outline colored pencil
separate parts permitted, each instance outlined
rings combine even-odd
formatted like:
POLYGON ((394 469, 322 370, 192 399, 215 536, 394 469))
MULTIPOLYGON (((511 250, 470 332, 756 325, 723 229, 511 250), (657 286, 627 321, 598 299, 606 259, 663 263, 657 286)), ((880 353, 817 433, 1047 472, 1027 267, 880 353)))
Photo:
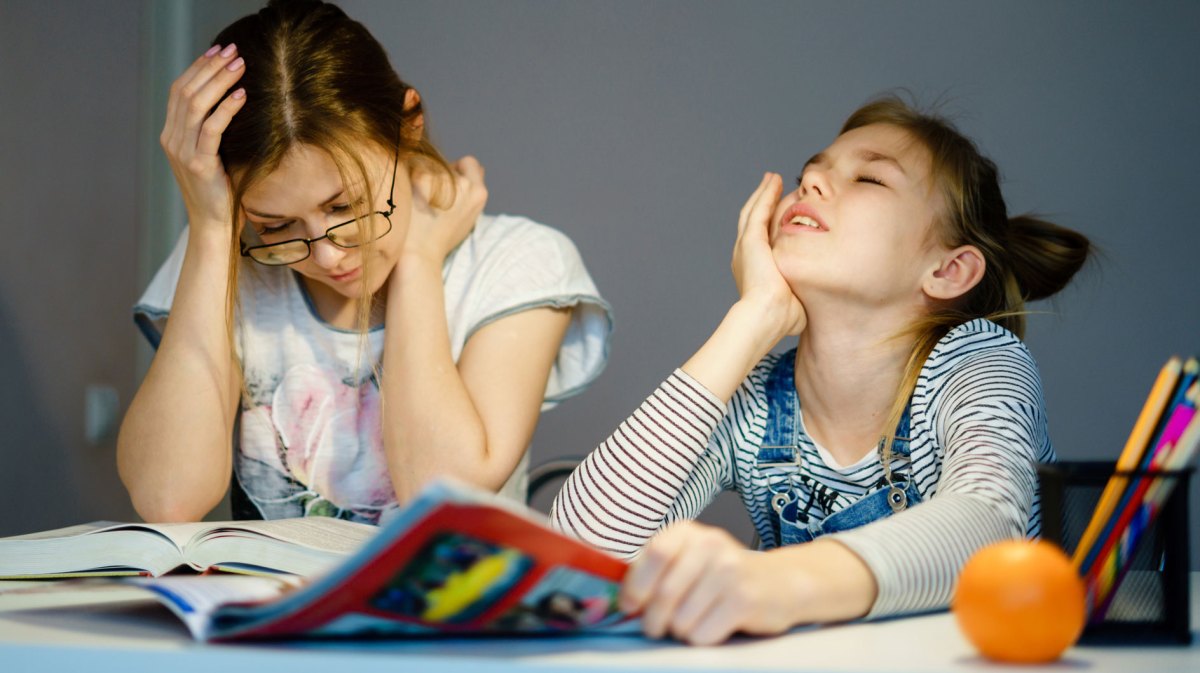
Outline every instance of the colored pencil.
MULTIPOLYGON (((1136 467, 1140 472, 1146 472, 1165 462, 1169 452, 1177 443, 1196 412, 1196 397, 1200 389, 1194 382, 1196 371, 1189 371, 1182 382, 1188 388, 1179 390, 1164 416, 1164 421, 1152 444, 1136 467)), ((1122 533, 1123 528, 1136 510, 1152 480, 1143 474, 1126 479, 1126 486, 1119 497, 1117 506, 1113 508, 1093 548, 1087 554, 1079 571, 1086 577, 1093 576, 1098 572, 1095 563, 1122 533)), ((1189 367, 1200 371, 1200 364, 1193 359, 1188 362, 1189 367)))
MULTIPOLYGON (((1182 362, 1179 357, 1173 355, 1161 369, 1149 396, 1146 400, 1116 465, 1116 472, 1128 472, 1137 466, 1169 401, 1181 374, 1182 362)), ((1103 530, 1125 487, 1125 478, 1119 474, 1114 474, 1107 483, 1089 523, 1076 548, 1072 559, 1077 569, 1081 567, 1097 537, 1103 530)))
POLYGON ((1124 533, 1119 548, 1122 552, 1123 559, 1118 565, 1117 573, 1108 585, 1102 584, 1096 589, 1099 608, 1095 613, 1102 619, 1110 608, 1117 591, 1129 568, 1132 557, 1141 536, 1154 522, 1176 486, 1180 474, 1191 466, 1200 450, 1200 412, 1193 417, 1161 468, 1166 475, 1153 480, 1136 515, 1124 533))

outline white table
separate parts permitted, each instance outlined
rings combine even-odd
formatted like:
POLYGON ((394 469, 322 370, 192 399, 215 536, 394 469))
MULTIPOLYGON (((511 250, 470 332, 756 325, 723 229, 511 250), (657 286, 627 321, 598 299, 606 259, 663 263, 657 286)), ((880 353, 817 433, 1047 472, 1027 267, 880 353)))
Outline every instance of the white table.
MULTIPOLYGON (((697 648, 627 636, 545 639, 465 639, 310 642, 226 645, 196 644, 175 616, 136 589, 123 587, 40 594, 12 593, 28 583, 0 582, 0 673, 31 671, 233 673, 240 671, 302 673, 357 673, 414 671, 482 673, 507 673, 521 671, 661 671, 674 669, 712 671, 993 671, 1159 671, 1200 672, 1200 633, 1191 647, 1075 647, 1052 667, 999 667, 980 658, 960 634, 951 615, 944 613, 879 622, 801 629, 776 638, 739 639, 718 647, 697 648)), ((1192 573, 1193 632, 1200 621, 1200 573, 1192 573)))

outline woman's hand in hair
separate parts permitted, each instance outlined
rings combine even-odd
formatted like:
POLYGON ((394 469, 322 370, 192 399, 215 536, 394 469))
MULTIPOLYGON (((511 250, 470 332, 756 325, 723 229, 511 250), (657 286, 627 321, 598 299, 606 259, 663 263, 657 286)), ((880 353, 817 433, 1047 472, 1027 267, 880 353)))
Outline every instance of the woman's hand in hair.
POLYGON ((454 184, 454 201, 445 208, 436 208, 429 202, 437 187, 438 176, 423 174, 414 177, 413 188, 412 210, 405 242, 404 254, 420 256, 436 262, 439 266, 447 255, 464 240, 473 228, 486 203, 488 194, 484 179, 484 168, 474 157, 466 156, 451 165, 454 184))
POLYGON ((641 614, 643 631, 650 637, 659 638, 671 636, 692 644, 709 645, 722 642, 738 632, 760 635, 780 634, 797 623, 799 600, 788 579, 793 569, 781 567, 774 555, 750 550, 741 545, 726 530, 683 520, 653 538, 630 568, 623 582, 619 599, 621 610, 641 614))
POLYGON ((233 44, 220 49, 214 47, 196 60, 171 86, 165 123, 160 140, 182 195, 193 230, 218 227, 225 234, 232 225, 229 180, 218 154, 221 138, 230 121, 246 102, 244 89, 230 90, 244 74, 244 64, 233 44))
POLYGON ((776 265, 770 242, 771 220, 782 195, 782 178, 776 173, 767 173, 744 205, 739 215, 737 240, 733 249, 731 268, 741 298, 740 303, 750 306, 764 319, 758 322, 777 339, 802 332, 807 323, 803 305, 793 292, 776 265))

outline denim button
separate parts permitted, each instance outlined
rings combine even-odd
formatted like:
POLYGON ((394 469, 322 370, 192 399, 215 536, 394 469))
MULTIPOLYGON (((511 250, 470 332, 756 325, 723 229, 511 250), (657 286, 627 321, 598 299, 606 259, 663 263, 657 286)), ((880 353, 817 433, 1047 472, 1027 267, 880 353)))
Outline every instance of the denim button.
POLYGON ((771 496, 771 504, 772 508, 776 514, 779 514, 789 501, 789 496, 784 493, 776 493, 771 496))

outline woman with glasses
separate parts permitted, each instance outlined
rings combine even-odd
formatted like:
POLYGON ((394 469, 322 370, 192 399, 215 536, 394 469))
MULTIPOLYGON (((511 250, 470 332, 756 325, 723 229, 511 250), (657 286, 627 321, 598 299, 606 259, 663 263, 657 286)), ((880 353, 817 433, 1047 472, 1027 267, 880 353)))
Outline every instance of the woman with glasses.
POLYGON ((136 319, 158 351, 123 421, 118 442, 118 467, 136 509, 146 520, 198 520, 216 505, 229 487, 236 518, 326 515, 378 523, 432 478, 447 474, 521 499, 527 449, 540 411, 585 388, 603 367, 611 318, 571 241, 555 230, 520 217, 484 215, 483 169, 469 157, 450 166, 426 136, 420 95, 398 78, 379 42, 338 8, 321 2, 275 2, 227 27, 172 86, 161 140, 182 193, 190 224, 135 309, 136 319))

